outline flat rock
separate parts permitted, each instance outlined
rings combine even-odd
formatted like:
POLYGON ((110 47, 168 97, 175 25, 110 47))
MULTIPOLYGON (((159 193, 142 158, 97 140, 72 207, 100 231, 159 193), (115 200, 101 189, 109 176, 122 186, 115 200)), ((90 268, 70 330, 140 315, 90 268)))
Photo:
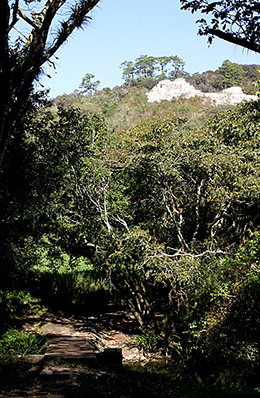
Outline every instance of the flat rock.
POLYGON ((73 327, 73 325, 64 323, 65 324, 61 324, 49 322, 47 324, 43 325, 40 329, 40 333, 44 334, 45 335, 72 335, 75 331, 73 327))
POLYGON ((60 368, 56 369, 48 368, 44 368, 40 373, 40 377, 41 379, 56 380, 64 380, 69 378, 70 376, 70 370, 66 368, 60 368))
POLYGON ((25 361, 31 364, 38 364, 43 361, 44 357, 44 355, 25 355, 23 358, 25 361))

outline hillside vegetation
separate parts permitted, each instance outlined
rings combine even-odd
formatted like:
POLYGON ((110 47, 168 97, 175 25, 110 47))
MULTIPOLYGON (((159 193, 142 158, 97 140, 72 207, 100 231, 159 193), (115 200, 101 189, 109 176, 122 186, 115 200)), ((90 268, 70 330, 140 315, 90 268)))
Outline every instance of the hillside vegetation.
MULTIPOLYGON (((0 307, 2 332, 31 311, 39 310, 39 302, 56 309, 88 314, 103 310, 109 302, 125 306, 132 312, 139 326, 139 336, 134 341, 145 350, 167 354, 177 370, 178 376, 235 389, 251 388, 259 391, 260 358, 259 354, 260 294, 260 232, 259 228, 260 192, 260 105, 258 101, 225 108, 205 105, 197 98, 148 103, 146 96, 146 79, 135 84, 83 93, 76 92, 33 107, 23 127, 23 135, 13 140, 1 178, 2 187, 0 212, 3 225, 1 236, 2 273, 0 285, 0 307)), ((204 81, 207 91, 213 80, 211 72, 188 78, 204 81)), ((249 75, 244 75, 242 85, 249 84, 249 75)))
POLYGON ((217 92, 237 85, 241 86, 245 94, 256 94, 258 88, 253 84, 259 78, 258 65, 242 65, 233 63, 227 60, 215 71, 209 71, 192 75, 184 70, 185 63, 176 56, 166 57, 159 57, 141 56, 134 62, 126 61, 122 64, 124 85, 98 90, 100 81, 96 81, 94 75, 86 74, 79 88, 69 95, 65 95, 55 98, 54 102, 56 106, 60 105, 77 107, 85 113, 98 113, 105 117, 109 129, 127 129, 144 120, 150 120, 157 117, 167 117, 171 115, 188 119, 191 127, 197 127, 211 115, 228 108, 227 106, 217 108, 213 105, 203 103, 200 98, 182 99, 173 98, 171 102, 165 101, 159 104, 148 103, 146 93, 163 78, 173 79, 183 77, 196 88, 204 92, 217 92))

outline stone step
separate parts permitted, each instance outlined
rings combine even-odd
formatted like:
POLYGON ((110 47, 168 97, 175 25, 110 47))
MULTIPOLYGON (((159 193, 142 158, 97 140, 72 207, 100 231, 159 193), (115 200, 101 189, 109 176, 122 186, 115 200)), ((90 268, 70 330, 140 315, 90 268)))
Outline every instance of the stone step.
POLYGON ((123 359, 122 354, 122 350, 118 348, 106 348, 104 352, 100 352, 95 344, 84 337, 74 336, 58 336, 52 338, 48 341, 47 346, 46 352, 44 358, 45 367, 53 361, 60 361, 61 364, 64 361, 77 361, 89 365, 98 363, 102 364, 121 365, 123 359))
POLYGON ((42 380, 65 380, 69 379, 70 375, 70 370, 65 368, 51 369, 53 368, 44 368, 40 373, 40 375, 39 375, 42 380))
POLYGON ((52 338, 48 341, 45 355, 45 359, 56 358, 60 357, 66 359, 78 359, 82 358, 95 359, 97 354, 99 351, 97 346, 83 337, 73 336, 61 336, 52 338))

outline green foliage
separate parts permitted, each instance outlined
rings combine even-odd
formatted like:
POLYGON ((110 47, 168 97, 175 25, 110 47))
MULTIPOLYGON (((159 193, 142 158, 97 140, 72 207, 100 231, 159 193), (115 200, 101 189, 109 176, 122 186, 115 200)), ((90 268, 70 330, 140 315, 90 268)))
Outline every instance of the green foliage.
MULTIPOLYGON (((255 87, 257 91, 256 90, 256 94, 259 98, 260 94, 260 90, 259 92, 260 86, 260 80, 258 77, 253 83, 253 84, 255 87)), ((260 72, 259 69, 258 72, 260 72)))
POLYGON ((256 90, 254 84, 258 77, 258 73, 259 65, 244 65, 233 63, 227 60, 223 62, 221 67, 214 71, 207 71, 200 73, 196 73, 192 75, 187 77, 187 81, 188 81, 196 88, 204 92, 217 92, 232 86, 240 86, 245 94, 249 94, 253 95, 256 94, 256 90))
POLYGON ((140 345, 150 341, 148 324, 152 324, 156 335, 160 335, 159 330, 174 356, 183 364, 183 371, 206 380, 219 380, 220 384, 239 386, 243 376, 246 383, 257 369, 255 348, 244 334, 236 335, 236 344, 232 338, 231 327, 237 328, 241 308, 255 331, 258 315, 255 305, 258 293, 253 290, 253 283, 248 286, 247 280, 259 277, 253 261, 254 277, 242 270, 243 266, 232 260, 241 242, 245 242, 250 228, 257 228, 259 224, 258 210, 259 206, 259 133, 258 102, 240 105, 211 119, 207 127, 194 131, 186 130, 184 122, 175 118, 139 124, 123 135, 120 144, 121 150, 129 151, 125 157, 125 188, 132 212, 131 225, 139 225, 139 229, 130 229, 109 258, 110 276, 112 283, 126 299, 145 333, 140 345), (155 313, 158 297, 166 304, 170 296, 165 322, 156 321, 155 313), (222 365, 217 369, 212 367, 214 355, 222 365), (245 370, 234 377, 236 366, 244 366, 245 370), (217 339, 220 332, 230 337, 217 339), (249 314, 256 313, 255 323, 249 314), (235 367, 228 372, 228 363, 235 367))
POLYGON ((135 78, 135 66, 133 62, 131 61, 124 61, 120 66, 122 69, 123 67, 123 76, 122 76, 125 81, 126 85, 129 86, 134 82, 135 78))
MULTIPOLYGON (((89 306, 92 299, 96 294, 96 304, 99 305, 99 299, 103 298, 105 304, 105 292, 108 287, 101 273, 96 269, 88 258, 84 256, 77 256, 67 252, 60 246, 59 239, 52 235, 49 236, 45 234, 37 241, 30 237, 25 240, 18 250, 14 249, 16 262, 23 264, 24 275, 23 278, 34 284, 29 288, 37 295, 41 297, 48 305, 65 307, 76 306, 84 307, 89 306), (22 246, 22 256, 20 251, 22 246)), ((21 312, 22 307, 19 294, 14 293, 13 298, 17 303, 17 307, 21 312)), ((94 302, 91 309, 95 310, 94 302)))
POLYGON ((223 81, 225 88, 228 88, 234 86, 241 85, 246 75, 246 73, 242 65, 230 62, 229 60, 225 60, 222 65, 219 69, 219 73, 223 76, 223 81))
POLYGON ((111 299, 126 303, 138 322, 143 334, 136 340, 136 344, 148 351, 170 352, 182 374, 225 385, 241 386, 243 378, 247 383, 258 368, 257 337, 259 313, 259 233, 259 106, 257 102, 243 103, 224 112, 208 109, 204 121, 198 121, 198 128, 191 128, 192 122, 180 116, 202 113, 200 99, 183 100, 156 105, 145 102, 145 90, 136 86, 103 90, 81 101, 81 109, 60 107, 40 111, 32 122, 28 122, 23 141, 17 148, 21 187, 15 184, 17 174, 10 173, 6 198, 13 199, 6 203, 10 230, 9 245, 14 276, 11 280, 28 286, 44 299, 61 307, 67 301, 86 311, 93 308, 95 301, 106 302, 109 286, 111 299), (90 103, 100 107, 100 114, 91 114, 81 110, 90 103), (102 113, 106 113, 109 127, 105 123, 102 113), (240 318, 245 326, 238 328, 240 318), (118 125, 113 125, 118 114, 118 125), (107 100, 107 114, 104 104, 107 100), (245 333, 246 325, 250 332, 245 333))
POLYGON ((100 82, 99 80, 97 81, 91 81, 93 80, 95 76, 92 74, 87 73, 83 78, 81 83, 79 87, 80 91, 79 92, 83 94, 91 94, 95 93, 100 82))
POLYGON ((14 329, 10 329, 4 333, 0 338, 0 355, 24 355, 37 354, 42 351, 44 344, 46 341, 46 337, 42 335, 38 334, 31 334, 33 333, 28 334, 18 330, 14 329))
POLYGON ((11 291, 7 291, 4 296, 4 300, 9 319, 24 318, 32 315, 39 314, 42 309, 41 302, 39 298, 34 297, 27 291, 20 291, 15 290, 11 291))
MULTIPOLYGON (((120 133, 144 121, 152 120, 158 118, 167 118, 170 116, 175 116, 183 118, 188 117, 191 130, 208 122, 208 117, 231 107, 226 105, 216 107, 216 106, 203 103, 202 99, 198 97, 186 99, 182 98, 176 99, 172 101, 162 101, 159 103, 148 103, 146 94, 154 85, 157 81, 152 78, 147 78, 142 80, 138 86, 127 86, 115 87, 112 89, 106 88, 98 91, 91 96, 76 96, 76 93, 64 96, 55 98, 55 104, 66 106, 74 106, 80 109, 84 113, 89 114, 93 113, 105 116, 107 126, 109 131, 117 130, 120 133)), ((205 91, 216 91, 211 85, 211 80, 205 76, 205 91)), ((196 81, 201 82, 200 76, 187 78, 192 84, 196 86, 196 81)), ((247 91, 253 87, 250 80, 246 79, 247 91)), ((197 88, 204 90, 203 84, 198 84, 197 88)), ((224 89, 223 81, 219 89, 224 89)), ((215 75, 217 73, 211 72, 215 75)))
POLYGON ((156 334, 155 331, 151 330, 144 335, 134 335, 131 340, 131 346, 136 347, 143 350, 144 352, 149 353, 161 353, 166 350, 165 349, 165 342, 164 338, 160 335, 156 334))
POLYGON ((227 145, 237 145, 243 148, 248 148, 248 156, 253 159, 257 152, 259 137, 260 106, 258 102, 249 102, 247 103, 239 104, 234 108, 225 113, 221 113, 210 121, 209 128, 213 129, 221 140, 227 145))
POLYGON ((197 89, 201 90, 203 92, 216 92, 224 89, 224 87, 223 76, 218 73, 216 72, 218 71, 208 71, 201 73, 196 73, 188 77, 187 80, 190 83, 197 89))
MULTIPOLYGON (((98 162, 93 162, 105 139, 106 129, 103 118, 97 115, 83 115, 77 110, 60 108, 57 114, 42 109, 35 118, 26 127, 22 143, 15 148, 17 154, 10 163, 10 169, 6 171, 7 193, 4 205, 9 207, 2 219, 8 218, 1 250, 6 253, 3 259, 3 267, 6 261, 6 272, 10 289, 19 289, 30 288, 33 293, 42 297, 50 303, 67 305, 72 302, 84 305, 90 301, 89 294, 100 293, 100 297, 95 301, 99 302, 105 288, 102 276, 94 270, 88 257, 93 257, 95 249, 95 234, 100 235, 99 225, 93 220, 100 217, 96 207, 91 204, 90 192, 85 193, 85 187, 89 186, 88 179, 99 181, 104 177, 100 174, 103 165, 98 162), (11 166, 16 169, 13 175, 11 166)), ((6 283, 3 277, 1 283, 6 283)))
POLYGON ((239 267, 241 274, 245 274, 243 284, 249 285, 251 288, 259 290, 260 288, 260 235, 259 231, 254 231, 256 232, 251 232, 249 237, 241 246, 237 254, 236 259, 236 266, 239 267))
POLYGON ((27 131, 27 140, 34 148, 32 161, 33 165, 32 173, 30 177, 33 196, 24 212, 24 217, 30 217, 33 213, 33 222, 41 221, 41 225, 51 225, 55 234, 58 230, 64 248, 81 246, 82 239, 88 241, 88 234, 87 230, 95 228, 92 221, 91 209, 85 205, 91 201, 83 191, 83 184, 89 185, 88 179, 96 178, 91 159, 95 159, 95 153, 100 150, 99 146, 105 138, 106 130, 103 118, 97 115, 86 115, 80 114, 79 110, 59 108, 57 116, 44 112, 27 131), (35 173, 43 176, 41 181, 34 178, 35 173), (84 200, 84 208, 81 206, 84 200))
POLYGON ((125 81, 125 85, 130 86, 136 85, 142 83, 148 79, 154 79, 153 84, 159 79, 163 79, 170 78, 172 79, 185 76, 187 74, 184 70, 185 63, 177 56, 165 56, 157 57, 145 55, 141 55, 134 62, 130 61, 124 61, 120 66, 123 70, 123 78, 125 81), (161 72, 157 75, 156 72, 161 72))
POLYGON ((184 329, 184 336, 180 339, 181 345, 179 365, 182 361, 183 370, 202 380, 212 381, 224 387, 242 388, 247 385, 256 386, 258 382, 256 374, 259 370, 259 354, 257 346, 258 336, 258 327, 260 316, 258 303, 259 299, 259 233, 255 232, 240 246, 235 259, 225 258, 217 261, 209 267, 202 263, 198 274, 200 278, 197 282, 196 290, 189 296, 189 303, 182 317, 184 329), (192 307, 193 298, 197 303, 196 307, 192 307), (204 295, 200 295, 204 289, 204 295))
POLYGON ((124 297, 134 314, 141 327, 145 330, 154 320, 153 315, 153 303, 152 284, 155 284, 160 277, 159 264, 160 266, 160 256, 163 256, 163 248, 155 244, 147 231, 144 231, 139 228, 135 228, 121 239, 117 239, 117 246, 115 250, 108 259, 109 272, 111 275, 111 281, 112 287, 116 287, 124 297))
MULTIPOLYGON (((46 316, 47 310, 43 305, 41 299, 35 297, 29 292, 29 289, 26 285, 26 271, 24 268, 24 274, 20 281, 19 286, 26 287, 28 290, 18 291, 20 290, 11 290, 5 289, 5 291, 0 291, 0 317, 1 321, 0 328, 0 333, 6 330, 10 326, 22 322, 27 319, 31 317, 42 317, 46 316)), ((20 268, 24 265, 21 261, 20 268)), ((15 286, 18 287, 18 282, 15 286)))
POLYGON ((76 257, 63 250, 59 244, 59 240, 54 236, 49 236, 45 234, 41 236, 38 242, 35 242, 32 237, 28 237, 24 242, 23 261, 25 268, 30 270, 37 275, 48 273, 68 274, 72 272, 83 272, 89 271, 92 267, 90 260, 85 257, 76 257), (29 264, 25 264, 28 260, 29 264))
POLYGON ((109 93, 107 89, 107 95, 103 96, 100 97, 98 102, 101 108, 102 112, 105 116, 110 117, 114 115, 117 108, 117 103, 109 93))

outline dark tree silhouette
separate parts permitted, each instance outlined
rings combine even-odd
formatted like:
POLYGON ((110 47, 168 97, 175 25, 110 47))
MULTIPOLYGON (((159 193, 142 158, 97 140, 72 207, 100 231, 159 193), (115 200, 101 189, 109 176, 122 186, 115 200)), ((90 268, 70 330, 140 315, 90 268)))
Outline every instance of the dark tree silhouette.
POLYGON ((0 0, 0 85, 1 89, 0 98, 0 165, 1 167, 11 137, 15 132, 30 103, 30 97, 33 91, 33 83, 40 74, 42 66, 48 62, 53 65, 52 57, 76 28, 80 28, 90 19, 89 12, 98 4, 99 0, 0 0))
POLYGON ((200 23, 199 34, 208 36, 209 43, 211 43, 214 37, 220 38, 258 53, 260 53, 260 5, 258 0, 224 0, 220 1, 198 0, 180 0, 183 10, 189 10, 193 13, 197 11, 204 14, 209 17, 207 21, 204 17, 196 22, 200 23))

